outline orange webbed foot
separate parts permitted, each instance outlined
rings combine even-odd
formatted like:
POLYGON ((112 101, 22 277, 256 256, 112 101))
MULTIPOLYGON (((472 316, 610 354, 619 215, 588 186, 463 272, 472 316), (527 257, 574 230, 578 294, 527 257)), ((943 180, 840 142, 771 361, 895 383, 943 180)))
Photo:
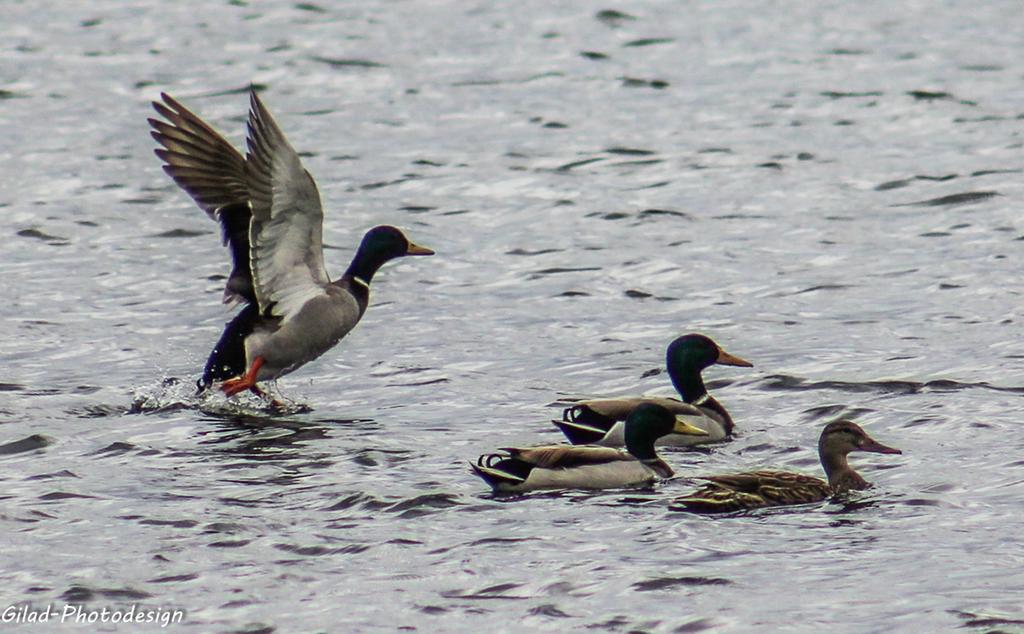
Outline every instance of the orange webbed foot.
POLYGON ((220 385, 220 389, 229 397, 246 390, 251 390, 255 393, 262 396, 262 391, 256 385, 256 379, 260 369, 265 361, 262 357, 256 357, 251 366, 244 375, 236 378, 226 380, 220 385))
POLYGON ((220 389, 229 397, 256 386, 248 384, 246 377, 242 377, 231 379, 225 381, 220 385, 220 389))

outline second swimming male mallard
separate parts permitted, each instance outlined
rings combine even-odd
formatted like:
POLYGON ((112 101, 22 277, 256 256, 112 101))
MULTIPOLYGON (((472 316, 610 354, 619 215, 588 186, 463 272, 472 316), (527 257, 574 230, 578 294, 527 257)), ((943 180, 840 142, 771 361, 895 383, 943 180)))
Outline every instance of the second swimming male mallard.
POLYGON ((525 448, 503 448, 501 453, 483 454, 475 463, 470 463, 475 473, 487 482, 497 492, 522 492, 545 489, 601 489, 648 485, 658 479, 671 477, 674 470, 657 455, 654 445, 658 438, 670 433, 702 435, 707 433, 678 419, 670 412, 656 403, 640 404, 625 421, 625 437, 626 451, 609 447, 591 446, 556 445, 525 448))
POLYGON ((240 300, 248 304, 227 326, 208 359, 199 385, 201 391, 221 380, 221 389, 229 396, 247 389, 262 395, 256 381, 273 380, 321 356, 357 325, 368 306, 370 281, 385 262, 401 256, 434 254, 432 250, 413 244, 394 226, 378 226, 367 231, 346 273, 332 283, 324 266, 322 238, 323 211, 315 182, 257 94, 251 90, 248 124, 248 152, 245 157, 203 120, 165 93, 153 106, 165 120, 149 119, 154 139, 163 146, 155 152, 165 162, 164 169, 222 228, 224 242, 229 246, 234 264, 224 292, 224 301, 240 300))
POLYGON ((623 421, 641 403, 656 403, 670 410, 679 418, 707 432, 704 436, 685 435, 675 433, 664 436, 658 442, 658 446, 687 446, 720 441, 732 434, 734 423, 726 409, 708 393, 702 378, 702 371, 713 364, 752 367, 751 363, 727 352, 711 339, 701 334, 689 334, 677 338, 667 347, 666 362, 669 377, 683 400, 661 397, 636 397, 579 401, 565 410, 561 421, 553 421, 573 444, 594 444, 613 447, 624 445, 623 421))

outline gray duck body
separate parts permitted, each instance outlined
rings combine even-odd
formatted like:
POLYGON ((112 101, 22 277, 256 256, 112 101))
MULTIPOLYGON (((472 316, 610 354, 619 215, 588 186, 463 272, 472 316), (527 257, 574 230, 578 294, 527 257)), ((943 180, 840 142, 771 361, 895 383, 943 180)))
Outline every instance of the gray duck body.
POLYGON ((345 275, 332 283, 324 267, 322 237, 323 212, 316 184, 254 90, 250 94, 247 156, 242 156, 219 133, 166 93, 153 106, 165 120, 150 119, 154 137, 163 147, 155 151, 165 163, 164 170, 222 227, 223 241, 229 246, 234 265, 225 287, 224 301, 248 304, 226 327, 208 360, 199 384, 201 391, 219 380, 228 395, 247 389, 260 393, 255 382, 278 378, 325 354, 356 326, 367 309, 371 277, 388 260, 407 255, 432 255, 433 251, 411 243, 397 227, 377 226, 366 233, 345 275))

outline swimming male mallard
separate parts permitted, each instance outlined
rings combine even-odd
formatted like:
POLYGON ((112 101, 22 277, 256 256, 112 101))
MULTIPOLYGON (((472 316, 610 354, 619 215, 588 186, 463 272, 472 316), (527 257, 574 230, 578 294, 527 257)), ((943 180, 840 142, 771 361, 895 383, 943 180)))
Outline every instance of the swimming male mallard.
POLYGON ((797 473, 767 470, 696 478, 710 482, 690 495, 674 500, 673 505, 689 511, 708 513, 744 510, 773 506, 819 502, 837 494, 852 490, 862 490, 872 486, 848 464, 847 455, 854 450, 887 454, 901 454, 901 450, 883 445, 874 440, 859 425, 847 420, 840 420, 827 424, 818 440, 819 456, 828 481, 797 473))
POLYGON ((562 421, 553 421, 573 444, 594 444, 606 446, 622 446, 624 442, 622 421, 641 403, 656 403, 668 409, 681 419, 707 432, 704 436, 685 435, 674 433, 665 436, 658 441, 658 446, 687 446, 720 441, 731 435, 734 427, 732 418, 722 405, 708 393, 702 378, 702 371, 713 364, 752 367, 751 363, 727 352, 711 339, 701 334, 689 334, 677 338, 667 347, 666 362, 669 377, 683 400, 663 397, 638 397, 581 401, 564 410, 562 421))
POLYGON ((657 455, 654 445, 658 438, 670 433, 705 435, 704 431, 676 418, 671 412, 657 404, 645 403, 636 408, 625 421, 625 451, 611 447, 558 445, 523 448, 503 448, 501 453, 483 454, 471 468, 497 492, 522 492, 544 489, 600 489, 647 485, 660 478, 667 478, 673 475, 671 467, 657 455))
POLYGON ((149 119, 154 139, 164 147, 154 152, 165 162, 164 170, 212 218, 221 224, 224 243, 230 248, 233 265, 224 293, 225 304, 237 300, 248 304, 227 326, 208 359, 199 383, 200 392, 218 381, 229 396, 247 389, 262 395, 256 381, 273 380, 324 354, 355 327, 368 306, 370 281, 381 265, 398 256, 434 254, 431 250, 412 243, 394 226, 377 226, 367 232, 343 277, 331 282, 324 265, 322 239, 323 212, 316 184, 256 93, 251 90, 248 124, 248 152, 245 157, 203 120, 165 93, 153 106, 166 121, 149 119))

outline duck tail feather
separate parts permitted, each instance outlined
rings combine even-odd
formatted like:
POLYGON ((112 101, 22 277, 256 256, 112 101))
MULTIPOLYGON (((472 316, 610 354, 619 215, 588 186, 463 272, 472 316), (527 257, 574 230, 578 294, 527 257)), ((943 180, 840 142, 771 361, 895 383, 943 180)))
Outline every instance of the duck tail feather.
POLYGON ((470 466, 477 475, 491 486, 495 487, 501 484, 515 485, 525 483, 525 479, 515 474, 507 472, 497 467, 489 467, 485 465, 477 463, 469 462, 470 466))
POLYGON ((583 423, 574 421, 564 420, 552 420, 551 422, 560 429, 572 445, 592 444, 600 442, 607 435, 607 430, 583 423))
POLYGON ((524 483, 528 477, 533 465, 517 459, 511 453, 514 449, 501 449, 509 454, 496 453, 484 454, 479 457, 475 464, 471 462, 470 464, 476 474, 490 484, 494 485, 503 483, 512 485, 524 483))

